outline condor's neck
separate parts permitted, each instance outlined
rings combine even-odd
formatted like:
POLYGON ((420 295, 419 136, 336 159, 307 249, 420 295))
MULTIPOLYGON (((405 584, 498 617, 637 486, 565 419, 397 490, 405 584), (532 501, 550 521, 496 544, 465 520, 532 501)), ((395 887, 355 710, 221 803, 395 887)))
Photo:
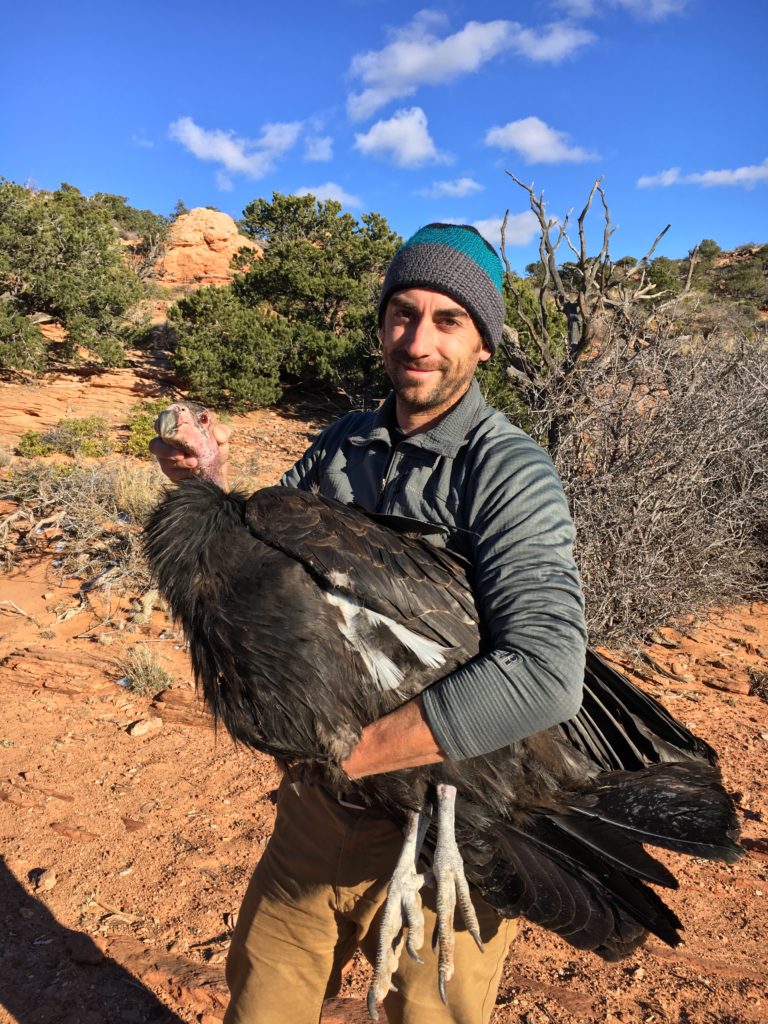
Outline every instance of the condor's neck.
POLYGON ((228 490, 226 474, 222 466, 217 452, 209 453, 204 452, 197 455, 198 461, 198 475, 201 476, 219 486, 224 490, 228 490))

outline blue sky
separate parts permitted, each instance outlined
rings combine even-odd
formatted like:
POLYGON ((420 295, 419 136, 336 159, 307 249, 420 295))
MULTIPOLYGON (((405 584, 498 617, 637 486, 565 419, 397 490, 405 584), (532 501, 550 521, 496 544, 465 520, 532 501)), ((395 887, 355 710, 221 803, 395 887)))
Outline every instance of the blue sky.
MULTIPOLYGON (((0 68, 0 176, 50 189, 67 180, 87 194, 102 190, 127 196, 132 205, 168 214, 180 198, 189 206, 214 205, 237 217, 252 198, 307 189, 324 198, 338 198, 353 214, 375 209, 404 236, 431 220, 474 222, 495 242, 500 219, 509 209, 508 255, 518 269, 535 257, 534 230, 525 195, 504 172, 544 189, 553 218, 581 205, 596 177, 602 176, 616 225, 613 255, 641 255, 667 221, 673 224, 657 253, 682 257, 701 237, 713 237, 725 248, 768 239, 767 5, 761 0, 559 0, 442 4, 439 8, 392 0, 327 0, 320 2, 135 0, 127 5, 42 0, 32 7, 11 0, 2 17, 6 44, 0 68)), ((592 216, 592 237, 596 240, 602 224, 592 216)))

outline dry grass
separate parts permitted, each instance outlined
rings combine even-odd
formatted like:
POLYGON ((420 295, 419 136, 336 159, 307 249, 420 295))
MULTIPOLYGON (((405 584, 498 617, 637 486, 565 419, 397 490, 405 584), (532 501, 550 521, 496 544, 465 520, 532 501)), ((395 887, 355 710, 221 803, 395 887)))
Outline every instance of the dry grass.
POLYGON ((97 586, 119 589, 145 589, 149 584, 149 574, 141 549, 140 532, 145 517, 162 494, 162 477, 155 466, 138 467, 120 462, 85 465, 57 465, 36 461, 10 472, 8 480, 2 483, 2 496, 16 503, 16 509, 0 521, 0 562, 9 570, 21 556, 45 551, 54 554, 53 566, 62 576, 81 580, 83 593, 97 586))
POLYGON ((160 655, 147 644, 139 644, 130 647, 121 663, 122 674, 129 680, 129 687, 130 691, 142 696, 154 697, 159 693, 172 685, 173 680, 170 674, 161 663, 160 655))

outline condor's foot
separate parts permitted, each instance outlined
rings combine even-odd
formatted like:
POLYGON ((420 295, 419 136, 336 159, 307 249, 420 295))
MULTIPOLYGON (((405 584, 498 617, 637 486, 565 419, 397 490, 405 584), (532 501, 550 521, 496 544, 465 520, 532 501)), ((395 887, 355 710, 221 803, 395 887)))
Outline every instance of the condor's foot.
POLYGON ((367 1002, 369 1013, 373 1020, 378 1020, 377 1004, 393 988, 392 977, 397 968, 404 941, 407 953, 418 962, 423 962, 418 954, 424 940, 424 922, 420 890, 425 882, 434 882, 436 887, 438 971, 438 987, 442 1001, 447 1003, 446 986, 454 974, 454 915, 457 904, 464 924, 480 950, 484 950, 477 917, 471 899, 462 861, 455 838, 455 787, 440 783, 437 787, 437 838, 431 871, 420 874, 417 867, 418 859, 429 822, 429 814, 410 812, 405 831, 405 841, 389 886, 379 937, 375 967, 367 1002), (408 937, 404 939, 404 924, 408 937))
POLYGON ((438 944, 438 988, 443 1003, 447 1003, 446 986, 454 974, 454 957, 455 939, 453 923, 457 903, 465 926, 481 952, 484 951, 478 920, 471 898, 462 860, 455 838, 455 808, 456 790, 454 786, 439 784, 437 788, 438 819, 437 826, 437 839, 432 868, 437 894, 438 944))
POLYGON ((377 1004, 393 989, 392 978, 398 964, 404 941, 404 924, 407 928, 406 950, 413 959, 421 963, 417 950, 422 946, 424 937, 424 922, 420 892, 426 877, 418 872, 418 859, 429 823, 429 813, 411 811, 404 830, 405 839, 398 861, 389 884, 379 936, 374 972, 367 998, 368 1011, 374 1021, 378 1020, 377 1004))

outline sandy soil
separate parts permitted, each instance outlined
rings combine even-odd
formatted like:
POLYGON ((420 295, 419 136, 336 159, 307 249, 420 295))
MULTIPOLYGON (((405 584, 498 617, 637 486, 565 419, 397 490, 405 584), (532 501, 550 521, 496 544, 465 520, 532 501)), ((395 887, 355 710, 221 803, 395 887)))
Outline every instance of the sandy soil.
MULTIPOLYGON (((215 734, 194 693, 180 635, 159 611, 139 628, 130 622, 132 593, 112 598, 112 624, 100 629, 98 599, 90 611, 80 611, 76 582, 60 578, 48 549, 0 577, 0 844, 0 928, 0 1021, 24 1024, 220 1021, 226 1000, 223 966, 231 926, 242 892, 271 832, 277 774, 271 760, 236 749, 223 733, 215 734), (174 685, 154 700, 136 696, 118 684, 125 648, 142 641, 152 644, 174 677, 174 685)), ((679 630, 664 630, 632 668, 639 683, 720 751, 726 786, 740 796, 745 858, 731 867, 662 854, 682 883, 668 900, 686 924, 685 944, 671 951, 655 939, 622 965, 607 965, 526 924, 509 953, 493 1024, 580 1024, 600 1020, 630 1024, 753 1024, 768 1021, 765 954, 768 914, 768 689, 757 693, 768 669, 768 604, 722 609, 679 630)), ((139 368, 95 379, 70 374, 47 386, 0 385, 0 444, 10 448, 23 431, 51 425, 61 418, 98 412, 117 425, 131 403, 159 392, 158 377, 139 368)), ((305 447, 329 412, 286 407, 235 419, 234 472, 250 486, 272 483, 305 447)), ((348 969, 340 998, 327 1005, 324 1022, 364 1022, 365 965, 356 960, 348 969)), ((0 520, 14 508, 0 504, 0 520)))

